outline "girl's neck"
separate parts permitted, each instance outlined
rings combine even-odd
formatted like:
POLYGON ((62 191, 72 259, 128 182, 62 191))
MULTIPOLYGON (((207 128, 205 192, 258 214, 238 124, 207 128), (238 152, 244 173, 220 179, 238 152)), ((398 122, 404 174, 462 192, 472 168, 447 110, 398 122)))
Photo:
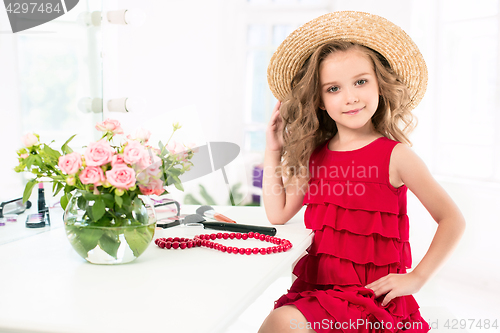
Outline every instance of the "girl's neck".
POLYGON ((351 129, 339 127, 337 132, 329 142, 329 148, 332 150, 343 150, 348 149, 357 148, 357 146, 362 146, 378 138, 384 136, 376 130, 370 121, 370 126, 366 126, 365 128, 355 129, 351 129))
POLYGON ((337 132, 331 140, 341 144, 349 144, 363 141, 376 138, 384 136, 376 130, 372 122, 370 122, 365 126, 363 128, 355 129, 346 128, 339 126, 337 132))

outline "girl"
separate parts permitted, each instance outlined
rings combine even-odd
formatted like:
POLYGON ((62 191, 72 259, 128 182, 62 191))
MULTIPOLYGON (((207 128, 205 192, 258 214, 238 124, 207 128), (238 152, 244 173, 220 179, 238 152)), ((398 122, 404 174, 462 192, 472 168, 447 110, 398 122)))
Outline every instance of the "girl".
POLYGON ((272 224, 284 224, 307 203, 307 209, 304 218, 306 227, 314 230, 314 237, 307 254, 298 261, 293 271, 296 278, 288 292, 275 302, 275 308, 263 323, 259 332, 397 332, 427 332, 430 328, 420 314, 418 305, 412 295, 426 283, 455 247, 465 228, 464 218, 452 200, 433 178, 420 158, 409 148, 411 144, 407 136, 414 126, 411 110, 419 103, 426 89, 427 73, 425 63, 416 45, 398 26, 378 16, 357 12, 335 12, 320 17, 302 26, 285 39, 273 56, 267 71, 271 89, 279 101, 275 108, 267 129, 263 194, 266 215, 272 224), (411 267, 408 218, 406 214, 406 194, 408 188, 414 193, 439 225, 429 249, 419 264, 410 272, 405 271, 411 267))

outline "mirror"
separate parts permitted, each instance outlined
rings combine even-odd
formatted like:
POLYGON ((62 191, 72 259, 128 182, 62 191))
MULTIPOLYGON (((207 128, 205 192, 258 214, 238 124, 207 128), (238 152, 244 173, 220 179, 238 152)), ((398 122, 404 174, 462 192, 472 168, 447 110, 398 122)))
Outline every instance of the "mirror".
POLYGON ((39 134, 42 141, 47 142, 54 139, 56 148, 74 134, 78 133, 71 145, 78 147, 96 139, 99 134, 94 129, 95 123, 102 120, 102 67, 101 52, 102 48, 101 37, 100 14, 102 6, 102 0, 81 0, 72 10, 55 20, 14 35, 15 44, 11 51, 17 54, 17 71, 13 72, 18 83, 21 128, 23 133, 32 132, 39 134))

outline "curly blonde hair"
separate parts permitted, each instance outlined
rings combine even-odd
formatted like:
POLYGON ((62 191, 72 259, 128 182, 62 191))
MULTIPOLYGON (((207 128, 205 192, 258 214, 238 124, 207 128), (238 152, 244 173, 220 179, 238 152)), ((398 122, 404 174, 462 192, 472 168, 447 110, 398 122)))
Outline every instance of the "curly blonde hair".
POLYGON ((320 65, 325 58, 335 52, 344 52, 351 49, 359 51, 371 60, 378 81, 380 98, 378 107, 371 120, 376 130, 386 137, 413 146, 407 136, 417 124, 417 120, 408 107, 410 100, 408 89, 400 76, 392 70, 388 62, 380 53, 361 45, 343 41, 332 41, 316 49, 293 78, 291 85, 291 91, 282 102, 280 113, 284 125, 282 134, 284 143, 282 154, 281 173, 286 177, 285 187, 297 176, 309 178, 308 165, 309 158, 315 149, 333 137, 337 132, 337 127, 335 122, 324 110, 320 109, 321 102, 320 87, 320 65))

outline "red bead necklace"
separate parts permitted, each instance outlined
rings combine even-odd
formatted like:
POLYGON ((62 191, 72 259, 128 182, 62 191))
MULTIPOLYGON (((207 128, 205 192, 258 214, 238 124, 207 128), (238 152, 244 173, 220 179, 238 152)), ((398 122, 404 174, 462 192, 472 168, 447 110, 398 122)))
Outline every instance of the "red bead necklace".
POLYGON ((177 237, 173 238, 159 238, 155 240, 155 244, 161 248, 170 249, 183 249, 197 247, 205 247, 218 250, 224 252, 238 254, 257 254, 259 253, 263 255, 268 254, 284 252, 288 251, 292 246, 290 241, 267 235, 251 232, 247 233, 223 233, 199 235, 195 236, 194 239, 182 238, 177 237), (275 244, 277 246, 273 246, 265 248, 240 248, 227 246, 211 241, 217 239, 236 239, 234 238, 245 240, 249 238, 253 238, 275 244))

